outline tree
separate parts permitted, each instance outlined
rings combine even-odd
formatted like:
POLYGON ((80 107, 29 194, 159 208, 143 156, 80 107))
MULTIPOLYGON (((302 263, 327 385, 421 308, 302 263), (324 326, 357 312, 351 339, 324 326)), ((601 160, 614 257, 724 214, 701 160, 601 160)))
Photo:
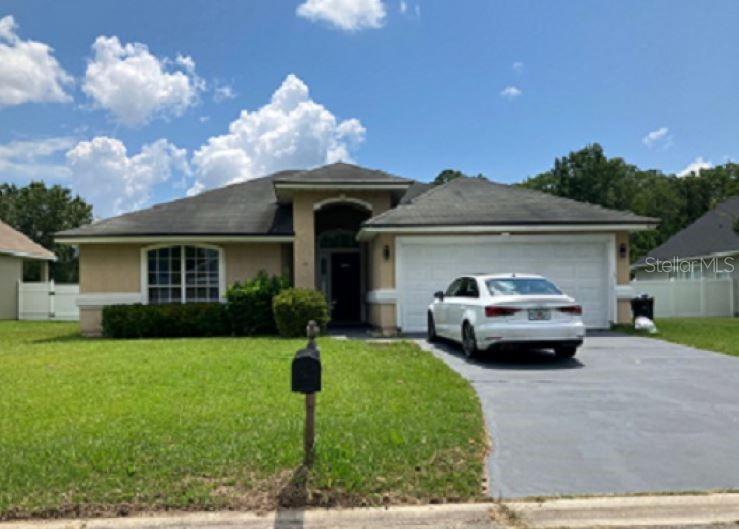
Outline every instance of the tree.
MULTIPOLYGON (((445 169, 440 172, 432 182, 435 185, 441 185, 449 182, 457 178, 462 177, 468 176, 458 170, 449 169, 445 169)), ((476 178, 485 178, 481 173, 476 176, 476 178)))
POLYGON ((632 211, 641 215, 659 218, 660 224, 655 231, 633 233, 631 237, 631 258, 636 260, 677 232, 715 205, 719 197, 726 198, 733 186, 728 182, 732 179, 722 171, 715 175, 706 175, 706 170, 694 177, 681 178, 654 170, 642 170, 625 162, 622 158, 608 158, 600 145, 596 143, 555 160, 553 168, 525 181, 522 186, 581 201, 588 202, 612 209, 632 211), (694 178, 702 182, 711 181, 703 190, 694 178))
POLYGON ((23 233, 35 242, 54 252, 58 261, 52 265, 52 277, 58 282, 78 282, 78 266, 76 253, 73 248, 63 245, 57 245, 54 241, 54 234, 59 231, 73 228, 92 222, 92 206, 88 204, 78 195, 73 196, 70 190, 58 185, 48 187, 42 182, 32 182, 28 185, 20 188, 12 184, 0 184, 0 219, 17 230, 23 233))

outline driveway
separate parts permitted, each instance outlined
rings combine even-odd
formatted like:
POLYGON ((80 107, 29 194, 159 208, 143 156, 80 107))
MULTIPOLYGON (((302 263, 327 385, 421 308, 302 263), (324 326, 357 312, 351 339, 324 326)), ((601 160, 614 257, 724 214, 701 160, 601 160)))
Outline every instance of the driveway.
POLYGON ((420 342, 471 382, 479 394, 494 447, 488 461, 492 496, 507 498, 576 494, 652 492, 739 488, 739 359, 658 340, 603 333, 588 337, 575 359, 561 360, 546 352, 510 353, 467 362, 456 345, 420 342))

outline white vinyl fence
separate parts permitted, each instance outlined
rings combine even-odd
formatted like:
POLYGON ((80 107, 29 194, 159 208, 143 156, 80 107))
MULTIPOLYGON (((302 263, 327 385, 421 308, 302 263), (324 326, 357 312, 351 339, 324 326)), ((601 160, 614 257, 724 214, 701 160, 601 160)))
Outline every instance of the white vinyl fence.
POLYGON ((79 286, 75 284, 63 284, 55 285, 54 281, 29 283, 19 282, 18 287, 18 320, 79 320, 79 310, 76 303, 79 295, 79 286))
POLYGON ((655 318, 674 317, 730 317, 734 315, 733 278, 714 279, 655 280, 640 280, 632 281, 631 285, 637 294, 645 292, 655 298, 655 318))

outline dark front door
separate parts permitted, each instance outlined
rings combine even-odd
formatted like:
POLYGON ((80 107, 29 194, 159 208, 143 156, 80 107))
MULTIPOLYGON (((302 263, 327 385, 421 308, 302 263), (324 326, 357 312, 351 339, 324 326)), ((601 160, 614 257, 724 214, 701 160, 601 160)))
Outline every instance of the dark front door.
POLYGON ((359 322, 360 318, 360 252, 338 252, 331 255, 331 292, 333 304, 332 318, 333 322, 359 322))

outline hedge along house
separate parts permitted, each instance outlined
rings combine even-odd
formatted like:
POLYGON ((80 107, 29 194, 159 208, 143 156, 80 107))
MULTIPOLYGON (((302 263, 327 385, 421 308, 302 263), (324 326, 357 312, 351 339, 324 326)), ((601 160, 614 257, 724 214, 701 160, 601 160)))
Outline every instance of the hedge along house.
POLYGON ((102 307, 112 304, 223 301, 228 285, 254 276, 259 271, 290 276, 294 286, 321 290, 330 302, 333 323, 368 323, 385 334, 422 331, 425 327, 426 309, 434 291, 444 289, 456 275, 473 272, 526 272, 547 275, 583 304, 586 323, 595 329, 629 319, 628 299, 618 300, 617 286, 629 284, 628 233, 655 227, 656 220, 476 178, 460 178, 437 187, 350 164, 339 163, 304 171, 284 171, 59 233, 56 241, 80 247, 80 308, 82 332, 91 335, 100 333, 102 307))

